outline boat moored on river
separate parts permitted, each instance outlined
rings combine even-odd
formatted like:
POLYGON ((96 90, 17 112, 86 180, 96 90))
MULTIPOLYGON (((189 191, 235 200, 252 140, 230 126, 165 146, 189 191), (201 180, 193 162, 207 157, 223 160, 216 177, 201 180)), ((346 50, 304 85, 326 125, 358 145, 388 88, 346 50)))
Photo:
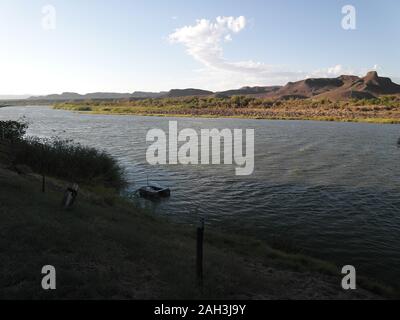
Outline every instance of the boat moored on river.
POLYGON ((165 198, 170 197, 170 195, 171 193, 169 188, 165 188, 154 186, 144 186, 146 187, 141 187, 138 191, 140 196, 143 198, 156 199, 161 198, 165 198))

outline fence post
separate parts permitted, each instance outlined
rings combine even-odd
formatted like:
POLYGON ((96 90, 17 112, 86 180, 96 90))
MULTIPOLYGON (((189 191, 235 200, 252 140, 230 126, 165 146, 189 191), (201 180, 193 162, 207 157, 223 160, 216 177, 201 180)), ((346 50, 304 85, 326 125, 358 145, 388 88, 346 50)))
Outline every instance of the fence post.
POLYGON ((197 228, 197 246, 196 267, 196 271, 198 284, 202 291, 203 287, 203 251, 204 231, 204 217, 201 221, 200 227, 197 228))
POLYGON ((62 202, 63 207, 66 209, 70 208, 73 205, 78 194, 79 187, 78 184, 74 183, 72 186, 68 187, 64 195, 62 202))

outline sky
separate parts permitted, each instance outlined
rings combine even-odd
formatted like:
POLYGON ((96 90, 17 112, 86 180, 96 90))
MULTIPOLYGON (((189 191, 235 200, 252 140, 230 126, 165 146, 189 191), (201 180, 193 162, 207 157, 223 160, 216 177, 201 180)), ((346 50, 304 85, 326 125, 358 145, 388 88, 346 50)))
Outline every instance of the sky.
POLYGON ((205 0, 199 1, 167 0, 84 0, 0 0, 0 95, 38 95, 66 92, 100 92, 166 91, 172 88, 184 88, 193 87, 217 91, 255 85, 279 85, 309 77, 334 77, 343 74, 363 75, 370 70, 377 70, 380 75, 388 76, 400 82, 400 18, 400 1, 396 0, 332 0, 328 1, 312 0, 205 0), (343 11, 345 5, 351 5, 355 11, 343 11))

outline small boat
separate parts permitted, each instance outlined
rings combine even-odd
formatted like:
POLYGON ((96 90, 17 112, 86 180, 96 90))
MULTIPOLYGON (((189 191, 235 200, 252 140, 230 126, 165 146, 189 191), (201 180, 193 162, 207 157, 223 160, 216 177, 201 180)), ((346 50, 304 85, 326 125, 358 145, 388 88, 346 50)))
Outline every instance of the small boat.
POLYGON ((141 187, 138 191, 140 196, 143 198, 157 199, 158 198, 165 198, 170 197, 170 193, 171 193, 169 188, 165 188, 154 186, 144 186, 146 187, 141 187))

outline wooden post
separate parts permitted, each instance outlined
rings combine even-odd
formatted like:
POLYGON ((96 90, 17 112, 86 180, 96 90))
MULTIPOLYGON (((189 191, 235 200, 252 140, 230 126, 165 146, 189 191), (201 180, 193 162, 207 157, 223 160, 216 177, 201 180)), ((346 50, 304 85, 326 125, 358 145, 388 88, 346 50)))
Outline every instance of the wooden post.
POLYGON ((198 284, 201 289, 203 288, 203 251, 204 231, 204 219, 201 219, 201 226, 197 228, 197 246, 196 267, 196 271, 198 284))
POLYGON ((72 186, 68 187, 64 195, 62 203, 63 207, 67 209, 71 207, 73 205, 78 194, 79 187, 78 184, 74 183, 72 186))

